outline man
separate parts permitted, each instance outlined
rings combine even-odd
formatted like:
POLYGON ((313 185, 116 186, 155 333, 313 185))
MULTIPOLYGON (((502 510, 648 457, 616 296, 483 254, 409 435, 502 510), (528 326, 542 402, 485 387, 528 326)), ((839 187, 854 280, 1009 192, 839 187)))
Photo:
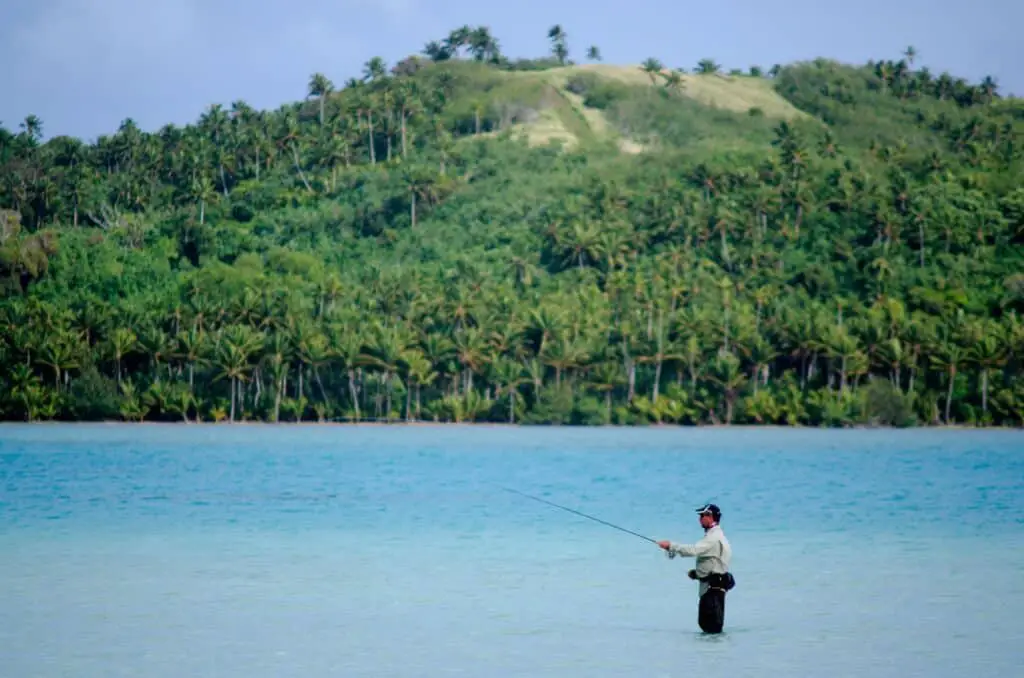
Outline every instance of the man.
POLYGON ((700 581, 699 590, 698 624, 705 633, 721 634, 724 624, 725 602, 725 593, 735 585, 735 581, 729 570, 731 559, 731 547, 720 526, 721 514, 719 507, 714 504, 707 504, 697 509, 699 520, 705 531, 705 536, 694 545, 678 544, 667 540, 659 541, 658 545, 665 550, 670 559, 677 555, 696 557, 695 568, 688 572, 689 578, 700 581))

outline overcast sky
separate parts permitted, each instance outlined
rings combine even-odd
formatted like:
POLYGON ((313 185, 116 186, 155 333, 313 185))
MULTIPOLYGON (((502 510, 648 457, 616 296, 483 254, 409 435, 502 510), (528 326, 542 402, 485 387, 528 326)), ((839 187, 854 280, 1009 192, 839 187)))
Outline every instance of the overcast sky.
POLYGON ((898 58, 908 44, 917 48, 920 63, 937 72, 946 70, 974 81, 991 74, 1005 93, 1024 94, 1024 41, 1018 33, 1024 22, 1024 0, 861 0, 847 4, 817 0, 720 0, 700 3, 681 0, 524 0, 492 4, 463 0, 169 0, 0 0, 0 124, 14 131, 28 113, 42 118, 45 138, 64 133, 89 139, 113 131, 128 116, 146 130, 194 121, 207 105, 243 99, 260 109, 303 98, 310 73, 322 71, 339 86, 374 55, 393 63, 462 24, 489 26, 508 56, 537 56, 547 51, 546 29, 558 22, 568 32, 571 56, 582 61, 588 45, 597 44, 607 63, 638 63, 650 55, 673 67, 692 68, 700 58, 711 57, 728 68, 781 63, 823 56, 860 63, 870 58, 898 58))

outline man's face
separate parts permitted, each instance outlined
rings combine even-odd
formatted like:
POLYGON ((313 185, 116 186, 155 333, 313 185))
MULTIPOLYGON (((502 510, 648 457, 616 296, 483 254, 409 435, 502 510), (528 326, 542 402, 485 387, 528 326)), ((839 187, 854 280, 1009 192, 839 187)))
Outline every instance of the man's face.
POLYGON ((714 521, 713 516, 709 513, 703 513, 699 515, 700 524, 704 529, 708 529, 714 525, 714 521))

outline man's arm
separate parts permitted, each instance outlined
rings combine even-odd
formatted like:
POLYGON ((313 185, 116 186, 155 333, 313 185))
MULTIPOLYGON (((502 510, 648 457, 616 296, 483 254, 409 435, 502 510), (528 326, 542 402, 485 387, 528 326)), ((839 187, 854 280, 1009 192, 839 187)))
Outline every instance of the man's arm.
POLYGON ((715 541, 706 536, 694 544, 681 544, 673 542, 668 542, 668 547, 666 551, 673 555, 696 557, 708 554, 715 548, 715 541))

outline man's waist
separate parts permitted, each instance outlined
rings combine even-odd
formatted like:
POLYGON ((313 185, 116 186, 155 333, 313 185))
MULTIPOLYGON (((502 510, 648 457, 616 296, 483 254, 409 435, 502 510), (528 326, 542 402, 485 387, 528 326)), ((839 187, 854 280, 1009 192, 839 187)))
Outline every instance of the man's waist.
POLYGON ((701 576, 694 574, 693 578, 702 583, 714 588, 720 588, 726 590, 732 589, 735 585, 735 579, 731 573, 727 571, 725 572, 714 572, 701 576))
POLYGON ((726 570, 724 571, 714 571, 702 575, 698 574, 694 577, 701 581, 703 581, 714 578, 718 578, 728 576, 729 572, 726 570))

